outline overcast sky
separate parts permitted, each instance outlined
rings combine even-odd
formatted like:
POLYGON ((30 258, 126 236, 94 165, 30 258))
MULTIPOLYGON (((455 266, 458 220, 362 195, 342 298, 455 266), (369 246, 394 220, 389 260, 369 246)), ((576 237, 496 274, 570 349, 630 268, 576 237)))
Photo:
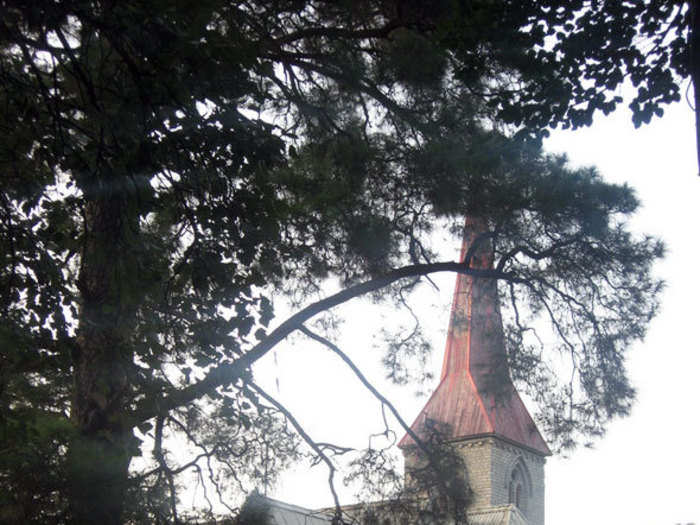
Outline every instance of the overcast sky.
POLYGON ((667 243, 668 255, 656 271, 667 283, 660 314, 652 322, 646 340, 631 352, 629 361, 633 383, 638 388, 638 399, 629 418, 615 422, 593 450, 578 450, 567 460, 551 459, 547 469, 547 507, 549 524, 653 524, 700 523, 700 455, 697 450, 700 439, 700 386, 698 382, 700 367, 700 342, 697 331, 700 320, 700 276, 697 271, 700 258, 700 182, 694 147, 695 132, 692 112, 685 102, 672 107, 663 118, 644 128, 635 130, 624 113, 598 121, 592 129, 556 134, 548 144, 550 150, 567 152, 575 164, 595 164, 607 180, 626 182, 636 190, 644 206, 634 221, 635 230, 660 236, 667 243))
MULTIPOLYGON (((700 439, 700 387, 698 383, 700 344, 697 333, 700 317, 697 305, 700 294, 698 227, 700 223, 700 181, 694 148, 694 125, 692 112, 685 102, 670 108, 662 119, 636 131, 625 112, 598 119, 591 129, 555 133, 546 145, 549 151, 566 152, 574 165, 595 165, 608 181, 625 182, 635 189, 644 206, 632 222, 636 231, 657 235, 666 241, 669 255, 657 268, 657 274, 667 281, 660 314, 653 320, 646 340, 630 351, 629 366, 638 397, 630 417, 614 422, 593 449, 576 449, 569 458, 551 457, 546 466, 546 524, 551 525, 654 525, 700 523, 700 457, 697 443, 700 439)), ((368 433, 383 430, 377 403, 330 354, 314 344, 300 342, 279 348, 256 368, 257 379, 292 409, 313 438, 358 447, 366 446, 368 433)), ((347 319, 337 340, 394 402, 410 424, 427 399, 414 396, 415 387, 390 387, 383 380, 377 334, 382 326, 399 323, 390 312, 357 300, 338 312, 347 319)), ((332 501, 326 485, 327 471, 301 464, 285 475, 270 496, 308 507, 329 506, 332 501)), ((453 274, 439 277, 440 294, 426 287, 419 299, 422 320, 431 335, 434 348, 430 366, 439 375, 454 279, 453 274)), ((353 490, 340 488, 342 503, 352 502, 353 490)), ((459 244, 450 239, 443 242, 453 244, 452 258, 456 260, 459 244)))

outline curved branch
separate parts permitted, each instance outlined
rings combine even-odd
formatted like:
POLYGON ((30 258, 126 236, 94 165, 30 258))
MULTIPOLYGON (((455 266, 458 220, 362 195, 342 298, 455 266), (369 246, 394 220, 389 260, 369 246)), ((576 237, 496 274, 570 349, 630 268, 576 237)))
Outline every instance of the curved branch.
POLYGON ((300 328, 302 324, 316 315, 346 302, 356 297, 378 290, 404 278, 443 272, 455 272, 480 277, 496 279, 504 279, 515 282, 522 281, 515 274, 493 270, 470 268, 461 262, 440 262, 412 265, 395 269, 385 275, 354 285, 304 308, 290 317, 269 334, 242 357, 232 362, 223 363, 211 369, 203 379, 196 383, 158 399, 149 399, 141 401, 129 416, 130 422, 135 425, 176 408, 188 404, 221 386, 232 384, 243 377, 253 364, 289 335, 300 328))
POLYGON ((430 452, 426 446, 399 414, 397 410, 366 378, 350 358, 336 345, 324 337, 313 332, 303 325, 298 329, 310 338, 329 348, 332 352, 339 356, 352 371, 362 383, 384 406, 388 407, 401 426, 417 445, 426 455, 426 457, 430 457, 430 452))
POLYGON ((496 271, 503 271, 504 268, 507 262, 515 257, 519 254, 523 254, 532 259, 537 261, 554 256, 559 249, 573 244, 580 241, 581 236, 575 236, 575 237, 557 242, 548 248, 540 251, 533 250, 526 246, 516 246, 509 251, 502 255, 496 267, 496 271))
POLYGON ((252 382, 246 383, 259 395, 274 406, 278 410, 283 414, 286 419, 290 422, 297 432, 302 438, 308 444, 327 466, 329 471, 328 483, 334 500, 336 518, 340 518, 341 512, 341 507, 334 483, 334 477, 337 470, 335 466, 328 456, 324 452, 325 447, 323 447, 312 439, 289 411, 276 400, 270 396, 263 390, 252 382))
MULTIPOLYGON (((407 423, 403 420, 394 406, 382 394, 377 391, 347 355, 336 345, 327 339, 311 331, 303 325, 298 329, 312 339, 324 345, 341 358, 351 369, 363 384, 382 404, 382 408, 385 406, 389 408, 394 416, 424 455, 429 467, 437 474, 441 473, 441 466, 436 462, 434 452, 420 439, 407 423)), ((443 494, 448 494, 448 488, 444 478, 438 475, 437 481, 443 494)))

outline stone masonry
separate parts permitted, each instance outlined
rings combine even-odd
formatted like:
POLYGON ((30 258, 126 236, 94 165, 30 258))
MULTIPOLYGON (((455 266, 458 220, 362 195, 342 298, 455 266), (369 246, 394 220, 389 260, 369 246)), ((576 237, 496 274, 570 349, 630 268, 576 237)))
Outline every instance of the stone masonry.
MULTIPOLYGON (((472 512, 513 504, 510 492, 511 476, 516 467, 525 474, 525 483, 524 492, 518 509, 527 520, 529 525, 544 525, 544 471, 545 459, 542 455, 533 453, 522 447, 508 442, 494 435, 461 440, 455 443, 464 461, 469 485, 473 493, 473 499, 469 509, 472 512)), ((410 484, 410 471, 419 465, 415 447, 404 449, 406 480, 410 484)))

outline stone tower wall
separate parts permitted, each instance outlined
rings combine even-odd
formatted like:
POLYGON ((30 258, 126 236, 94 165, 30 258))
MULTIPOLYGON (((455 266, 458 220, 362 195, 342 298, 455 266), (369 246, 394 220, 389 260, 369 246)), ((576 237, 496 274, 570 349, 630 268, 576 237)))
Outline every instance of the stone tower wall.
POLYGON ((497 438, 490 438, 491 444, 491 505, 496 506, 509 504, 509 487, 511 474, 520 461, 523 465, 527 475, 529 493, 527 495, 526 508, 519 508, 531 525, 544 525, 544 469, 545 459, 522 448, 503 441, 497 438))
MULTIPOLYGON (((474 495, 469 510, 483 509, 510 504, 509 494, 511 474, 520 462, 521 468, 526 474, 527 493, 524 505, 518 508, 528 521, 528 525, 544 525, 544 470, 545 458, 496 437, 483 437, 460 441, 455 443, 465 463, 469 484, 474 495)), ((404 449, 405 456, 406 481, 410 483, 410 471, 417 465, 418 459, 414 449, 411 453, 404 449)))
POLYGON ((492 453, 493 443, 491 439, 481 439, 467 440, 457 443, 461 455, 465 463, 469 485, 473 493, 473 500, 470 508, 475 508, 488 507, 492 505, 492 499, 491 495, 493 482, 492 453))
MULTIPOLYGON (((466 440, 454 443, 466 466, 468 484, 473 492, 473 498, 470 508, 477 507, 487 507, 491 506, 492 467, 491 450, 493 446, 492 439, 482 439, 466 440)), ((425 467, 426 463, 414 447, 403 450, 404 456, 405 482, 410 485, 412 481, 411 471, 425 467)))

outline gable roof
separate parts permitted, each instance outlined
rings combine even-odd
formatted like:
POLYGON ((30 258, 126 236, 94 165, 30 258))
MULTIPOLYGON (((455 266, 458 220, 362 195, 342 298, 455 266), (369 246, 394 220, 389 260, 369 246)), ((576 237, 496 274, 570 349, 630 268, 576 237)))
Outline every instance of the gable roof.
POLYGON ((258 493, 252 493, 248 499, 249 503, 262 509, 266 509, 272 525, 327 525, 332 523, 332 516, 324 511, 316 511, 287 503, 264 496, 258 493))
POLYGON ((468 512, 469 525, 528 525, 527 521, 518 508, 514 504, 502 505, 504 506, 491 507, 480 509, 474 509, 468 512))

